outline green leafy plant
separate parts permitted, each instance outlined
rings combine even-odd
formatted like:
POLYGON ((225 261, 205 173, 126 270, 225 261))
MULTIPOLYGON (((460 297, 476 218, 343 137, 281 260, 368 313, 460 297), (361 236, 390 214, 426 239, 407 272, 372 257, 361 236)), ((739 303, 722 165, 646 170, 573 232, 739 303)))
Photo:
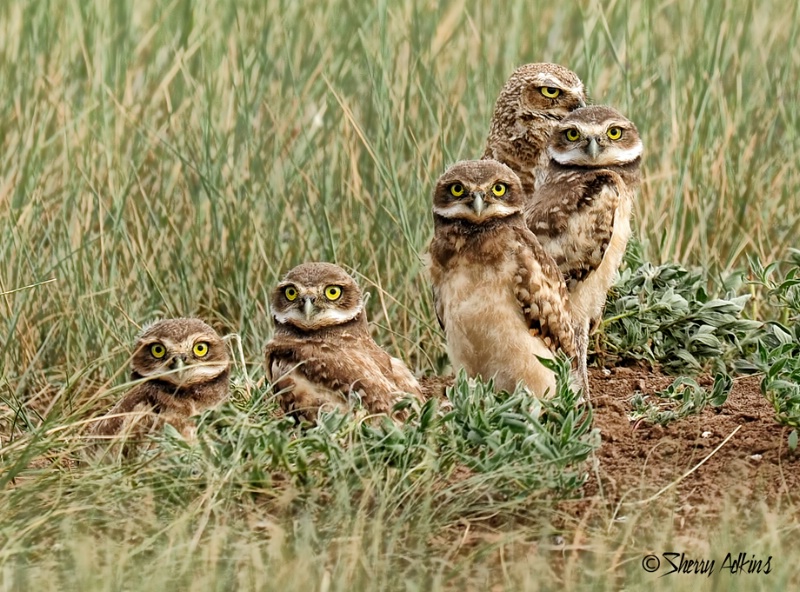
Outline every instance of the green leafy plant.
POLYGON ((523 389, 511 394, 495 392, 491 381, 485 384, 469 380, 461 373, 448 393, 454 409, 442 419, 449 440, 454 443, 454 453, 459 462, 476 472, 487 473, 498 471, 503 475, 510 475, 510 480, 498 485, 502 490, 511 493, 516 488, 519 493, 541 488, 555 489, 563 492, 573 490, 582 484, 585 477, 581 464, 599 443, 599 432, 592 428, 592 408, 578 403, 579 394, 570 388, 569 361, 561 355, 556 361, 542 360, 544 364, 553 369, 557 376, 557 391, 552 398, 539 400, 523 389))
POLYGON ((699 270, 690 270, 673 263, 656 266, 649 263, 643 263, 635 267, 630 265, 623 269, 618 281, 610 292, 594 355, 602 360, 605 366, 644 361, 661 367, 673 374, 689 372, 695 373, 707 368, 722 373, 750 342, 763 323, 742 318, 742 313, 750 295, 736 295, 735 289, 739 276, 733 276, 723 283, 720 296, 709 294, 707 276, 699 270))
POLYGON ((398 487, 441 487, 441 478, 454 472, 469 473, 476 483, 471 495, 522 499, 535 491, 568 495, 582 485, 586 472, 582 464, 599 443, 599 434, 592 426, 592 408, 578 403, 579 395, 569 387, 570 363, 564 356, 555 361, 545 361, 557 374, 558 388, 553 397, 541 401, 523 389, 513 393, 495 392, 492 383, 468 379, 462 372, 448 392, 449 407, 441 410, 436 399, 408 407, 409 419, 400 426, 387 418, 376 423, 373 419, 354 420, 352 415, 339 412, 322 413, 316 426, 306 429, 297 425, 292 418, 281 415, 272 399, 259 396, 235 406, 232 402, 206 414, 201 423, 199 447, 193 448, 166 433, 161 442, 172 453, 163 455, 166 470, 195 485, 215 480, 214 475, 224 474, 227 483, 244 494, 255 491, 270 497, 279 497, 287 487, 298 491, 298 499, 312 498, 324 491, 348 492, 353 498, 362 495, 368 483, 394 481, 398 487))
POLYGON ((666 425, 671 422, 691 415, 698 414, 708 405, 715 407, 721 407, 726 401, 732 386, 732 379, 727 373, 721 372, 716 374, 712 388, 710 392, 698 384, 695 380, 685 377, 677 378, 669 387, 652 395, 646 396, 640 393, 635 395, 631 400, 632 408, 631 419, 635 421, 644 420, 653 424, 666 425))
POLYGON ((756 258, 749 261, 753 277, 752 284, 765 292, 767 305, 779 311, 780 319, 767 322, 760 335, 754 353, 738 365, 741 371, 762 372, 761 391, 773 406, 778 421, 787 426, 800 427, 800 251, 792 249, 788 260, 776 262, 764 267, 756 258))

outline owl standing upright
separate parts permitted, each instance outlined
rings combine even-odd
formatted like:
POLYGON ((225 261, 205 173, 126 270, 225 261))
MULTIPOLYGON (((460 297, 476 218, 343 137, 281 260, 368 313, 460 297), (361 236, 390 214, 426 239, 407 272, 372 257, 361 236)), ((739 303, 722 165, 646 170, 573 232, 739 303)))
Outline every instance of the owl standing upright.
POLYGON ((197 318, 178 318, 159 321, 145 328, 137 339, 131 361, 131 381, 139 381, 110 411, 106 416, 94 425, 91 435, 98 440, 112 440, 125 456, 129 456, 148 433, 163 428, 165 423, 171 424, 184 438, 192 439, 195 427, 192 417, 218 404, 227 398, 229 391, 230 360, 226 346, 215 330, 197 318))
POLYGON ((530 197, 541 182, 549 160, 546 148, 552 131, 559 121, 575 109, 586 105, 586 94, 584 85, 575 73, 559 65, 550 63, 532 63, 517 68, 506 82, 496 102, 483 158, 495 160, 507 165, 519 176, 525 196, 530 197))
POLYGON ((548 150, 550 159, 545 180, 526 207, 525 215, 528 226, 563 273, 569 294, 578 348, 579 375, 588 396, 588 378, 586 360, 590 327, 600 321, 608 291, 613 283, 631 233, 631 217, 634 194, 640 182, 639 169, 643 148, 639 134, 634 124, 614 109, 606 106, 589 106, 575 111, 561 121, 552 136, 548 150))
POLYGON ((414 376, 402 361, 391 356, 378 346, 370 335, 361 290, 349 274, 335 264, 315 262, 302 264, 289 271, 274 291, 271 302, 275 328, 274 336, 266 348, 266 367, 269 380, 280 395, 280 404, 285 411, 314 422, 320 409, 348 409, 358 400, 369 413, 391 414, 395 404, 407 396, 420 398, 420 387, 414 376))
POLYGON ((519 179, 509 167, 492 160, 457 162, 438 179, 433 198, 434 234, 428 254, 437 315, 445 332, 449 354, 455 368, 464 368, 468 375, 494 379, 497 388, 511 392, 521 383, 538 396, 554 395, 556 389, 555 374, 543 365, 537 357, 552 359, 558 350, 574 355, 574 340, 565 286, 557 267, 525 224, 523 213, 524 194, 519 179))

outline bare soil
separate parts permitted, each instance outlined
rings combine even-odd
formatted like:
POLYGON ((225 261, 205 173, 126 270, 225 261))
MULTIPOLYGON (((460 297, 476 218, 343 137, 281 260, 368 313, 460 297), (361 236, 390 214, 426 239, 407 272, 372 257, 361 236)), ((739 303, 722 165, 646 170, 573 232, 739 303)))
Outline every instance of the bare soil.
POLYGON ((632 421, 630 399, 635 393, 652 394, 668 386, 674 378, 641 369, 614 368, 609 371, 593 370, 591 376, 592 401, 595 412, 595 425, 601 432, 602 444, 596 455, 595 468, 583 490, 588 501, 601 499, 618 506, 647 499, 674 483, 663 495, 665 499, 673 499, 683 519, 713 515, 727 502, 748 508, 763 503, 771 507, 794 507, 800 496, 800 455, 788 451, 787 440, 790 430, 776 423, 774 411, 760 391, 760 377, 737 378, 726 402, 721 408, 706 407, 701 413, 672 422, 665 427, 632 421), (729 435, 729 440, 716 450, 729 435))

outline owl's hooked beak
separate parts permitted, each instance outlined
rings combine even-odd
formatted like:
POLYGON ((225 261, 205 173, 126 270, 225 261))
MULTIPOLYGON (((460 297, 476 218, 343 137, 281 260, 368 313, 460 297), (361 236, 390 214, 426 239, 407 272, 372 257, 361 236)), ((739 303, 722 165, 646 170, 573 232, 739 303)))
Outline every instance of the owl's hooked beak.
POLYGON ((587 145, 587 150, 590 156, 594 159, 599 155, 600 149, 599 145, 596 138, 592 137, 589 142, 588 147, 587 145))
POLYGON ((310 319, 313 314, 314 310, 314 306, 311 298, 304 298, 303 310, 306 320, 310 320, 310 319))
POLYGON ((179 382, 183 382, 184 373, 186 366, 185 360, 185 356, 182 355, 174 356, 171 366, 174 370, 179 382))
POLYGON ((579 99, 578 106, 579 108, 583 108, 586 107, 586 103, 583 99, 579 99))
POLYGON ((484 210, 485 210, 486 206, 484 199, 485 193, 477 191, 472 193, 473 199, 472 208, 479 217, 484 210))

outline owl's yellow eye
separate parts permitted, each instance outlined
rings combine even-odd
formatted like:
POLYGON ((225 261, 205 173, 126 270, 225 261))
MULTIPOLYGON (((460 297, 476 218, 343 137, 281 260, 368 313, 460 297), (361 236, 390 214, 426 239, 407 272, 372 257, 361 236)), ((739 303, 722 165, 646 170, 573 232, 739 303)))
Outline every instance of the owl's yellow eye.
POLYGON ((298 293, 297 289, 293 286, 289 286, 284 289, 284 294, 288 301, 294 301, 298 297, 298 293))
POLYGON ((621 137, 622 133, 622 132, 621 128, 617 127, 612 127, 607 130, 607 136, 612 140, 617 140, 621 137))
POLYGON ((194 355, 198 357, 203 357, 208 354, 209 348, 208 343, 204 342, 199 342, 194 345, 193 350, 194 355))
POLYGON ((571 128, 566 131, 565 135, 567 139, 568 140, 573 142, 578 140, 580 138, 580 134, 577 129, 571 128))
POLYGON ((552 87, 541 87, 541 92, 543 96, 553 99, 558 97, 560 94, 560 89, 552 87))
POLYGON ((156 359, 160 359, 164 357, 166 353, 166 349, 161 343, 158 343, 151 345, 150 350, 151 355, 156 359))
POLYGON ((465 191, 463 185, 459 184, 460 183, 456 183, 450 186, 450 193, 455 197, 459 197, 463 195, 465 191))
POLYGON ((492 190, 493 194, 498 197, 502 197, 506 192, 507 188, 505 184, 501 183, 497 183, 493 185, 492 190))
POLYGON ((325 287, 325 295, 328 300, 334 301, 340 298, 342 294, 342 288, 338 286, 333 285, 325 287))

